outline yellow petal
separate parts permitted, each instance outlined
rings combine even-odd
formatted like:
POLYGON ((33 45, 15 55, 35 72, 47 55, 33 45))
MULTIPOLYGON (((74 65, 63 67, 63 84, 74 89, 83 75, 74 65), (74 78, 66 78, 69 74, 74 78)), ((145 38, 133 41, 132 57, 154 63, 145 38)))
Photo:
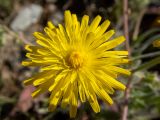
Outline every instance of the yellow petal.
POLYGON ((85 71, 86 74, 83 74, 90 80, 90 84, 91 84, 93 88, 95 93, 102 99, 106 102, 110 104, 113 104, 113 102, 109 95, 102 89, 100 88, 102 87, 97 84, 99 83, 96 83, 97 79, 95 77, 91 72, 85 71))
POLYGON ((69 110, 70 116, 71 118, 75 118, 77 111, 77 106, 70 106, 70 112, 69 110))
POLYGON ((64 69, 64 67, 56 64, 54 65, 52 65, 44 67, 41 68, 42 71, 51 70, 60 70, 64 69))
POLYGON ((45 91, 41 89, 43 88, 37 88, 32 94, 33 99, 34 98, 43 93, 45 91))
POLYGON ((128 56, 128 51, 106 51, 97 56, 106 57, 111 55, 120 56, 128 56))
MULTIPOLYGON (((64 80, 60 80, 64 78, 63 77, 67 75, 68 70, 64 70, 58 74, 57 75, 55 78, 54 83, 55 84, 53 84, 49 87, 49 91, 52 91, 54 88, 55 90, 55 88, 58 84, 58 82, 60 86, 60 82, 64 80)), ((62 83, 61 82, 61 84, 62 84, 62 83)))
POLYGON ((77 89, 78 85, 77 87, 77 82, 74 82, 72 88, 70 88, 74 90, 73 91, 71 94, 70 99, 70 117, 73 118, 76 116, 78 103, 78 87, 77 89))
MULTIPOLYGON (((101 46, 100 47, 103 46, 103 42, 105 44, 104 42, 105 42, 110 39, 115 32, 114 30, 111 30, 107 32, 101 38, 99 38, 94 41, 93 42, 91 45, 90 48, 94 49, 93 48, 97 48, 97 47, 101 46), (100 46, 100 45, 102 45, 100 46)), ((96 49, 98 51, 98 50, 96 49)), ((100 50, 102 52, 102 51, 100 50)), ((108 43, 108 42, 107 42, 108 43)))
POLYGON ((85 92, 83 87, 80 82, 77 83, 79 83, 78 87, 79 89, 79 93, 81 102, 85 102, 86 100, 85 92))
POLYGON ((88 92, 90 96, 90 98, 88 99, 91 106, 95 113, 101 112, 100 111, 100 106, 99 106, 97 98, 93 88, 91 87, 93 86, 88 86, 88 91, 90 92, 88 92))
POLYGON ((130 75, 132 73, 128 70, 126 70, 122 68, 114 66, 108 66, 106 69, 117 72, 123 74, 130 75))
POLYGON ((51 21, 50 20, 47 24, 50 29, 54 29, 55 27, 51 21))
POLYGON ((95 72, 94 73, 95 77, 97 78, 97 82, 100 81, 103 86, 105 86, 108 93, 113 93, 114 91, 110 83, 109 84, 109 80, 106 80, 106 78, 102 76, 104 75, 97 71, 95 72))
POLYGON ((71 84, 68 84, 65 88, 63 92, 64 93, 63 96, 62 100, 61 105, 62 108, 66 108, 67 104, 69 104, 69 97, 72 92, 70 88, 71 88, 71 84))
POLYGON ((40 40, 47 41, 48 36, 45 35, 39 32, 34 32, 33 34, 36 38, 40 40))
POLYGON ((108 50, 114 48, 124 42, 125 40, 124 36, 119 36, 121 37, 118 37, 108 42, 106 42, 99 47, 98 46, 98 50, 103 51, 108 50))
POLYGON ((66 12, 65 10, 64 16, 65 22, 65 26, 68 27, 72 25, 72 19, 71 14, 69 10, 67 10, 66 12))
POLYGON ((84 31, 84 30, 88 25, 89 20, 89 16, 85 15, 82 17, 82 18, 80 31, 84 31))
POLYGON ((54 82, 51 80, 50 80, 49 81, 42 84, 38 86, 38 87, 32 94, 33 99, 34 98, 43 93, 47 91, 48 88, 51 84, 52 83, 54 82))
POLYGON ((25 60, 24 62, 23 60, 21 64, 24 66, 41 66, 43 64, 33 62, 29 60, 25 60))
POLYGON ((125 90, 126 86, 125 88, 125 85, 124 85, 110 76, 105 73, 104 72, 103 76, 107 81, 108 79, 108 81, 112 86, 113 88, 121 90, 125 90))
POLYGON ((54 71, 43 71, 45 72, 41 72, 34 75, 32 77, 25 80, 24 79, 24 83, 23 81, 24 85, 29 85, 33 83, 33 81, 38 80, 43 78, 44 79, 45 79, 49 76, 54 75, 54 73, 53 75, 54 71))
POLYGON ((98 26, 101 20, 101 16, 97 15, 99 16, 96 16, 96 17, 92 22, 89 29, 92 31, 96 31, 95 30, 98 26))
POLYGON ((62 98, 61 94, 62 96, 62 92, 60 91, 57 92, 57 90, 55 95, 52 94, 55 92, 51 92, 53 93, 51 94, 49 104, 50 102, 49 106, 48 110, 49 108, 49 111, 54 111, 55 110, 57 106, 60 101, 61 97, 62 98))
POLYGON ((109 20, 105 20, 99 27, 100 27, 100 30, 95 32, 97 33, 97 37, 96 35, 97 39, 99 37, 106 31, 110 24, 110 21, 109 20))

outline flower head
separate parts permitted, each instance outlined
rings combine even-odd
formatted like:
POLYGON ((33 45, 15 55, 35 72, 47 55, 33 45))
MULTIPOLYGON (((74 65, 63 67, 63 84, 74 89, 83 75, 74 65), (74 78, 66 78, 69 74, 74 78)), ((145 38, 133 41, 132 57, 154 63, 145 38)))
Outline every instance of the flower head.
POLYGON ((100 109, 97 98, 98 97, 108 104, 114 104, 109 94, 113 94, 115 89, 125 90, 125 86, 116 79, 119 74, 125 74, 129 75, 131 73, 129 71, 117 66, 128 63, 129 60, 127 59, 128 51, 113 51, 112 49, 124 42, 125 38, 122 36, 116 38, 112 40, 109 40, 115 32, 112 30, 106 31, 109 26, 110 22, 107 20, 100 25, 101 17, 97 16, 90 25, 88 24, 89 20, 89 16, 84 15, 81 22, 78 21, 76 14, 71 14, 70 11, 65 11, 65 28, 60 24, 56 28, 50 21, 47 26, 44 30, 46 34, 35 32, 34 35, 36 38, 37 45, 33 46, 28 44, 25 48, 29 52, 25 55, 30 59, 22 62, 22 64, 26 66, 40 66, 40 72, 28 79, 24 81, 24 85, 33 84, 37 88, 32 94, 33 98, 40 94, 47 91, 51 93, 49 101, 49 110, 54 110, 57 105, 61 103, 61 107, 65 108, 68 104, 70 107, 70 116, 75 117, 77 110, 78 102, 79 98, 81 102, 89 101, 91 106, 96 113, 100 111, 100 109))
POLYGON ((156 47, 160 47, 160 40, 156 40, 153 42, 153 46, 156 47))

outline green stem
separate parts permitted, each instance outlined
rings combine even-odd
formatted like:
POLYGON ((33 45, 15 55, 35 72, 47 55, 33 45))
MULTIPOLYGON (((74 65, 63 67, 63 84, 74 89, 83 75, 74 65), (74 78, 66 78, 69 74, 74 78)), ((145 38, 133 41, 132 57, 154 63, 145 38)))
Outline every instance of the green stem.
POLYGON ((154 52, 146 54, 141 55, 136 57, 132 57, 131 60, 131 61, 135 61, 139 59, 147 58, 152 57, 159 55, 160 55, 160 51, 156 52, 154 52))
POLYGON ((153 59, 148 62, 147 62, 143 64, 139 67, 137 69, 133 70, 134 72, 137 71, 141 70, 148 69, 160 63, 160 57, 157 57, 153 59))

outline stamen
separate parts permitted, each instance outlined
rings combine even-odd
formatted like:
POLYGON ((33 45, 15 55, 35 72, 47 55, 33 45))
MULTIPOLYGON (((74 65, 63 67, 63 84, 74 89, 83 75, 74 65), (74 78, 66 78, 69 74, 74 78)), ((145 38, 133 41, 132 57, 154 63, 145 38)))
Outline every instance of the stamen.
POLYGON ((71 66, 72 67, 76 69, 80 68, 81 66, 82 68, 83 60, 84 62, 83 57, 80 52, 76 51, 75 51, 71 52, 71 54, 69 56, 69 57, 68 61, 71 66))

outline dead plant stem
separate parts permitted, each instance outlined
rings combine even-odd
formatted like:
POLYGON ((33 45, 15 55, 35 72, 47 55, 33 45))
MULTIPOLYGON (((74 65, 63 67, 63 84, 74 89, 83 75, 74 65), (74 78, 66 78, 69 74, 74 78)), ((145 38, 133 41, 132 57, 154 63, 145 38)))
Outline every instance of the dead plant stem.
MULTIPOLYGON (((131 51, 129 43, 129 33, 128 18, 128 0, 123 0, 123 14, 124 28, 124 34, 126 39, 125 46, 126 44, 126 48, 129 53, 129 58, 132 58, 130 57, 131 55, 131 51)), ((124 105, 122 111, 122 115, 121 120, 127 120, 128 118, 127 119, 128 115, 128 102, 130 94, 131 86, 131 75, 128 80, 128 83, 127 83, 125 92, 124 97, 124 105)))

